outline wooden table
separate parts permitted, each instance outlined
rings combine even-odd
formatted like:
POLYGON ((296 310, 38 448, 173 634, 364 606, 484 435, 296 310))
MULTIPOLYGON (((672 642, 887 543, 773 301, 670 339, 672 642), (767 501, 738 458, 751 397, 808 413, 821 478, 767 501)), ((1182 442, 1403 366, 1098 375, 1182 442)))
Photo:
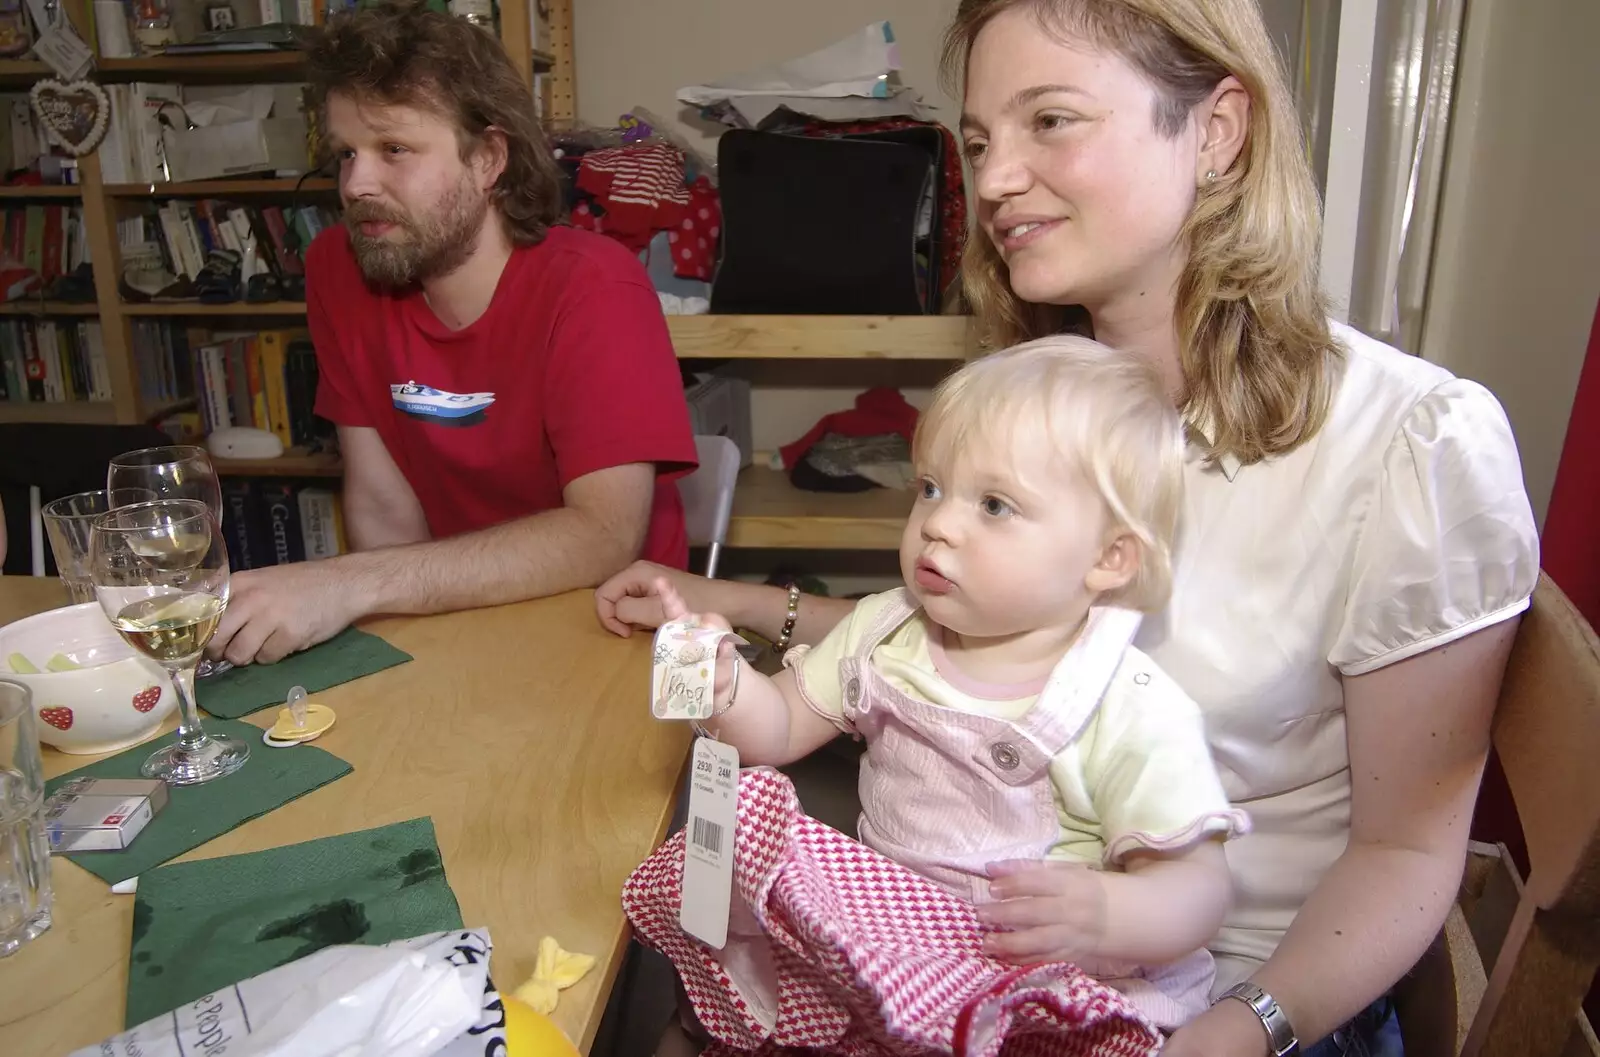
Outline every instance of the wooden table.
MULTIPOLYGON (((433 819, 447 874, 468 926, 487 926, 495 947, 490 970, 497 986, 513 990, 533 973, 540 936, 553 935, 566 949, 596 955, 596 969, 561 996, 554 1020, 586 1052, 594 1038, 629 935, 618 897, 626 876, 664 836, 691 736, 684 725, 657 723, 648 712, 649 638, 615 639, 598 626, 589 591, 549 599, 437 617, 383 619, 362 625, 413 655, 414 661, 316 695, 338 713, 338 724, 316 743, 353 764, 353 773, 215 839, 182 859, 249 852, 424 816, 433 819)), ((54 927, 0 965, 0 1055, 58 1057, 123 1029, 133 897, 111 895, 104 881, 59 858, 53 866, 54 927)), ((66 602, 56 580, 0 577, 0 625, 66 602)), ((45 748, 45 769, 52 776, 90 761, 45 748)), ((258 726, 270 726, 271 710, 250 717, 258 726)))

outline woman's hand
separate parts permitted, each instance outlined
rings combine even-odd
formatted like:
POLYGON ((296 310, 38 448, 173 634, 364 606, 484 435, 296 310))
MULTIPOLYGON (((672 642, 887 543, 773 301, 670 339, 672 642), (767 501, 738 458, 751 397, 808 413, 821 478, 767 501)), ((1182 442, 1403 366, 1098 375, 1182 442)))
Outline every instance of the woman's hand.
POLYGON ((701 595, 710 581, 695 575, 640 559, 604 582, 596 591, 597 614, 602 625, 615 634, 627 638, 635 630, 651 630, 671 619, 663 613, 656 583, 666 581, 685 602, 685 609, 707 608, 701 595))
POLYGON ((994 931, 984 938, 983 953, 1000 960, 1020 964, 1060 961, 1075 962, 1094 957, 1107 933, 1107 899, 1103 880, 1098 871, 1076 864, 1022 860, 1007 860, 989 864, 991 902, 978 907, 979 922, 994 931))
POLYGON ((1161 1050, 1162 1057, 1268 1057, 1270 1050, 1267 1034, 1261 1022, 1243 1002, 1230 999, 1217 1004, 1171 1036, 1161 1050))

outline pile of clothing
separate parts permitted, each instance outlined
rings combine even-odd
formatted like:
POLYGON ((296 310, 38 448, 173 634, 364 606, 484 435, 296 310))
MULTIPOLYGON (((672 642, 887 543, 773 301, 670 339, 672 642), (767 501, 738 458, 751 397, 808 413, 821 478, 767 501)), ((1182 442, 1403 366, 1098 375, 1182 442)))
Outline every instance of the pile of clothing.
POLYGON ((580 144, 562 143, 562 164, 568 168, 571 184, 568 206, 573 226, 610 236, 637 253, 645 252, 660 233, 665 235, 674 274, 681 278, 709 282, 715 270, 721 229, 721 211, 717 191, 705 174, 689 176, 683 151, 666 142, 638 142, 586 149, 580 144))
POLYGON ((858 492, 876 488, 911 488, 915 477, 911 459, 911 443, 919 414, 897 389, 877 387, 857 395, 853 409, 827 414, 801 437, 779 449, 783 464, 796 488, 824 492, 858 492))

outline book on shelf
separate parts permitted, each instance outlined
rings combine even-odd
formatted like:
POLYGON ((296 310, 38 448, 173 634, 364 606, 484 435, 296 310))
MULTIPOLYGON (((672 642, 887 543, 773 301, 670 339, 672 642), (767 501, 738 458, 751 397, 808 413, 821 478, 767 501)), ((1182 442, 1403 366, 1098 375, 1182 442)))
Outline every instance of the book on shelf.
POLYGON ((99 320, 61 321, 48 319, 0 318, 0 398, 17 403, 104 401, 111 399, 111 383, 99 320))
POLYGON ((304 328, 221 335, 194 345, 192 357, 195 389, 206 434, 233 425, 269 430, 278 436, 285 448, 312 445, 331 432, 331 427, 313 414, 318 377, 315 351, 304 328))
POLYGON ((194 374, 187 333, 181 328, 167 321, 139 319, 132 321, 130 346, 142 404, 146 407, 163 406, 193 398, 195 394, 194 374))
POLYGON ((348 551, 341 498, 336 490, 323 486, 289 481, 229 477, 222 480, 224 508, 223 530, 229 552, 230 565, 234 570, 258 568, 335 556, 348 551))
POLYGON ((26 296, 37 296, 42 289, 90 260, 90 252, 81 205, 31 203, 4 208, 0 245, 5 258, 38 278, 38 283, 29 282, 25 288, 26 296))
POLYGON ((118 222, 118 239, 126 261, 159 255, 162 270, 195 281, 213 250, 228 250, 239 255, 244 280, 263 271, 281 277, 304 275, 301 251, 326 227, 338 220, 332 210, 316 205, 243 204, 208 198, 195 200, 174 199, 146 204, 144 208, 118 222))

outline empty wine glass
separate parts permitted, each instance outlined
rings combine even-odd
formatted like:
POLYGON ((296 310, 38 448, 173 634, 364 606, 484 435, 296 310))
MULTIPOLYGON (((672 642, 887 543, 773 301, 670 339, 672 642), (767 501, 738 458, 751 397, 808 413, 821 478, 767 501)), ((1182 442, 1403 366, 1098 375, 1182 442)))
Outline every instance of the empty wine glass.
POLYGON ((137 650, 152 658, 170 673, 182 707, 177 741, 151 755, 140 768, 144 775, 180 785, 196 784, 222 777, 239 768, 249 756, 249 746, 242 740, 222 735, 207 735, 201 724, 194 691, 195 667, 229 601, 229 569, 225 543, 210 511, 204 502, 187 499, 168 499, 114 508, 96 520, 92 530, 90 565, 97 601, 123 639, 137 650))
MULTIPOLYGON (((219 528, 224 520, 219 479, 205 448, 189 445, 172 445, 135 450, 121 454, 110 461, 107 476, 107 489, 140 488, 150 491, 157 499, 191 499, 205 503, 219 528)), ((214 662, 201 658, 196 673, 201 678, 229 670, 233 665, 224 660, 214 662)))

